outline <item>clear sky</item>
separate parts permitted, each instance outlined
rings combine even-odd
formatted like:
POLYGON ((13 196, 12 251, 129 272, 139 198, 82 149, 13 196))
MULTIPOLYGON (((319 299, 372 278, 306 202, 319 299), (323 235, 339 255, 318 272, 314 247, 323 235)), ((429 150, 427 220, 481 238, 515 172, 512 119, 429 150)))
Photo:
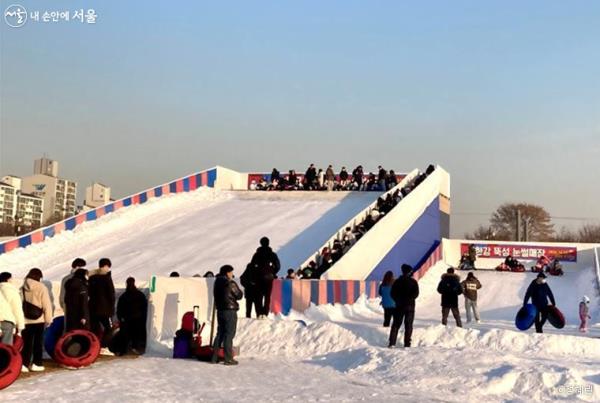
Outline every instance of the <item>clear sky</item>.
MULTIPOLYGON (((60 162, 60 175, 78 181, 81 188, 96 180, 111 186, 117 197, 217 164, 240 170, 304 169, 308 163, 354 166, 360 163, 372 170, 379 164, 402 172, 436 162, 452 173, 453 235, 460 236, 488 217, 463 213, 490 213, 503 201, 526 201, 543 205, 556 217, 600 217, 600 2, 596 1, 317 1, 62 1, 2 0, 2 14, 8 5, 18 2, 30 11, 96 9, 97 24, 74 22, 47 23, 28 21, 22 28, 11 28, 1 20, 0 174, 27 175, 32 171, 33 159, 45 153, 60 162)), ((557 225, 579 225, 573 221, 556 221, 557 225)))

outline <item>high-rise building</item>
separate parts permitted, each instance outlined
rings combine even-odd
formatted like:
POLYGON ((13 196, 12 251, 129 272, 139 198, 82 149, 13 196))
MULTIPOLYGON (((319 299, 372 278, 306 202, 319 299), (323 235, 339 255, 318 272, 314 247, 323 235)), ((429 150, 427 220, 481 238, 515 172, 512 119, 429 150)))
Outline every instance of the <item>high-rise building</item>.
POLYGON ((43 208, 44 200, 36 196, 19 192, 18 197, 17 215, 16 215, 18 223, 28 230, 29 229, 38 228, 42 226, 43 222, 43 208))
POLYGON ((10 184, 0 180, 0 224, 13 224, 17 213, 18 197, 18 189, 10 184))
POLYGON ((58 162, 44 157, 35 161, 34 166, 34 175, 22 179, 21 192, 27 194, 43 199, 43 211, 42 222, 46 223, 47 220, 52 219, 58 221, 76 214, 76 195, 77 185, 75 182, 58 178, 58 162))
POLYGON ((58 177, 58 162, 44 157, 34 161, 34 175, 36 174, 49 175, 47 176, 58 177))
POLYGON ((77 184, 74 182, 46 175, 36 174, 22 179, 22 192, 28 194, 44 199, 43 223, 52 218, 56 220, 60 220, 76 214, 76 188, 77 184))
POLYGON ((86 189, 86 195, 84 203, 84 207, 92 208, 96 208, 109 203, 110 202, 111 188, 100 183, 94 183, 86 189))

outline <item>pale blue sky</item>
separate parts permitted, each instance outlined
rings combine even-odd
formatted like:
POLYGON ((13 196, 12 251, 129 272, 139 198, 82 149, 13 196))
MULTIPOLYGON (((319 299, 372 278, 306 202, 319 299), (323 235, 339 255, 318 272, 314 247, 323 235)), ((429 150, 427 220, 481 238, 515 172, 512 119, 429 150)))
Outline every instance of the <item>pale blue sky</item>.
MULTIPOLYGON (((453 211, 489 213, 503 201, 528 201, 543 205, 555 216, 600 217, 600 2, 594 1, 451 1, 400 2, 394 1, 231 1, 227 2, 81 1, 18 1, 30 11, 96 9, 97 24, 29 22, 16 30, 1 22, 0 174, 29 175, 35 158, 46 152, 61 163, 61 175, 79 181, 81 188, 95 179, 112 186, 117 197, 217 164, 240 170, 303 169, 309 163, 353 166, 360 163, 373 170, 379 163, 403 172, 436 161, 452 173, 453 211)), ((454 216, 453 234, 460 235, 488 219, 484 216, 454 216)), ((16 1, 1 1, 2 10, 16 1)), ((561 225, 577 221, 556 221, 561 225)))

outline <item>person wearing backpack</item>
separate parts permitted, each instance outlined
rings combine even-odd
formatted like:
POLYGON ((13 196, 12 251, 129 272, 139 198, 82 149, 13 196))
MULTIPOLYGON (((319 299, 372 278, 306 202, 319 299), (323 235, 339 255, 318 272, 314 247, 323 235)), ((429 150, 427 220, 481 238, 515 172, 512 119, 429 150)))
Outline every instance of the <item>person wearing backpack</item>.
POLYGON ((53 309, 48 289, 41 281, 43 276, 42 271, 37 268, 32 268, 27 275, 22 286, 21 291, 23 298, 23 303, 25 319, 25 328, 22 333, 23 341, 23 348, 21 353, 23 362, 22 372, 37 372, 45 370, 42 362, 44 329, 51 324, 53 317, 53 309))
POLYGON ((448 268, 446 273, 442 275, 440 283, 439 282, 437 290, 441 295, 442 319, 442 324, 446 327, 449 313, 451 311, 456 321, 457 327, 462 327, 461 319, 458 307, 458 297, 462 292, 462 288, 460 282, 460 277, 454 273, 454 268, 448 268))
POLYGON ((260 313, 258 319, 265 319, 268 315, 270 311, 270 303, 273 281, 276 277, 280 269, 280 262, 277 255, 269 246, 270 241, 266 236, 260 239, 260 246, 252 257, 251 264, 257 272, 257 300, 260 313))

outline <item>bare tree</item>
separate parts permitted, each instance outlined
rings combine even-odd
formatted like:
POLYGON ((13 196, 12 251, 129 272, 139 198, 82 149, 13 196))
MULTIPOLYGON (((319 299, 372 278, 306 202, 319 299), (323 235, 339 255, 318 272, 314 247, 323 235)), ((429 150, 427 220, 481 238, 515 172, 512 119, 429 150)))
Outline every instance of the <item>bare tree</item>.
POLYGON ((547 241, 553 239, 554 230, 550 215, 543 207, 531 204, 523 203, 504 203, 492 215, 490 221, 491 227, 498 235, 499 239, 503 239, 516 240, 518 231, 517 228, 517 212, 520 212, 522 225, 521 231, 524 235, 524 238, 530 241, 547 241))
POLYGON ((489 226, 480 225, 475 231, 471 233, 467 233, 464 235, 465 239, 476 240, 509 240, 507 239, 503 239, 497 236, 499 235, 489 226))
POLYGON ((584 243, 600 243, 600 224, 586 224, 578 230, 578 241, 584 243))
POLYGON ((556 234, 553 240, 557 242, 578 242, 579 238, 579 234, 563 226, 556 234))

